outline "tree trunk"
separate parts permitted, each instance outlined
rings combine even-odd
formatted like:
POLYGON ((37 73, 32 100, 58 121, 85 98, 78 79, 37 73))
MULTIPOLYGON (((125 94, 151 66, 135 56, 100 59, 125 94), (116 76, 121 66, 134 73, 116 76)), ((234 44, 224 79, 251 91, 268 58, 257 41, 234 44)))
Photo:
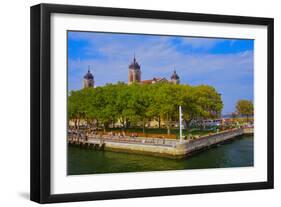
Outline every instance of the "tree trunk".
POLYGON ((167 134, 170 135, 170 117, 171 116, 167 115, 167 134))
POLYGON ((184 119, 184 121, 186 125, 186 129, 189 129, 189 126, 192 120, 191 119, 189 120, 184 119))
POLYGON ((77 123, 78 121, 77 117, 75 120, 75 129, 78 129, 77 123))
POLYGON ((86 129, 89 129, 89 120, 88 119, 84 119, 86 120, 86 129))
POLYGON ((191 119, 189 120, 185 120, 184 118, 184 121, 186 125, 185 129, 186 131, 186 136, 188 136, 189 130, 189 125, 191 121, 191 119))
POLYGON ((95 122, 95 124, 98 132, 99 123, 97 118, 95 122))
POLYGON ((170 126, 168 126, 167 129, 167 134, 170 135, 170 126))
POLYGON ((143 134, 145 134, 145 119, 143 119, 143 134))
POLYGON ((126 128, 129 128, 131 124, 131 123, 127 118, 126 120, 126 128))
POLYGON ((121 117, 119 120, 122 126, 122 130, 125 130, 125 123, 123 118, 121 117))
POLYGON ((158 120, 158 127, 160 130, 161 126, 161 117, 159 115, 158 120))

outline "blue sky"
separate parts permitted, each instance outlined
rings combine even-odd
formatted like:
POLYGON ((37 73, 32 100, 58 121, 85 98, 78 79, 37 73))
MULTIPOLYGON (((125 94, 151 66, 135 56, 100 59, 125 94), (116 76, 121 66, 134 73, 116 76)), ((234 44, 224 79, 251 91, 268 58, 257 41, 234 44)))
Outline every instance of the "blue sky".
POLYGON ((128 34, 105 33, 89 32, 68 32, 68 90, 77 90, 82 88, 83 77, 88 69, 89 65, 94 76, 96 86, 102 86, 109 82, 114 83, 121 81, 127 82, 128 78, 128 66, 131 62, 135 52, 137 61, 141 66, 142 76, 142 80, 151 79, 154 77, 164 77, 169 79, 175 68, 180 78, 182 84, 188 84, 192 85, 207 84, 214 86, 218 92, 222 94, 222 98, 224 103, 223 114, 227 114, 235 111, 235 103, 240 99, 244 99, 253 100, 253 81, 254 59, 253 61, 254 40, 233 39, 211 38, 188 37, 168 36, 128 34))

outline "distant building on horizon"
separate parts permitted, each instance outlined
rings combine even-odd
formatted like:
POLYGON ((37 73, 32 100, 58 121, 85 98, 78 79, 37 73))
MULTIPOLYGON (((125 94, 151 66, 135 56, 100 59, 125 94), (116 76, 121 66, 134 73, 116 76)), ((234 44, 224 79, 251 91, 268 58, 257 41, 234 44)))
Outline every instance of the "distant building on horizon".
POLYGON ((180 79, 177 73, 176 74, 176 70, 174 70, 174 72, 171 77, 171 82, 175 84, 179 84, 180 83, 180 79))
POLYGON ((136 61, 135 55, 134 54, 133 62, 129 65, 128 76, 128 83, 129 85, 136 82, 136 83, 149 84, 153 84, 157 82, 170 82, 175 84, 179 84, 180 82, 180 78, 176 72, 176 70, 174 70, 174 72, 171 77, 170 81, 163 77, 157 77, 159 78, 154 77, 151 79, 145 80, 141 80, 141 68, 140 64, 136 61))
POLYGON ((153 84, 157 82, 170 82, 165 78, 159 78, 161 77, 157 78, 153 77, 155 78, 141 81, 142 84, 153 84))
MULTIPOLYGON (((153 77, 152 79, 142 80, 141 79, 141 68, 140 64, 136 61, 135 54, 133 60, 129 66, 128 71, 128 85, 132 84, 132 83, 151 84, 153 84, 159 82, 169 82, 175 84, 180 84, 180 78, 178 74, 177 74, 175 69, 169 80, 164 77, 153 77)), ((95 86, 94 75, 90 72, 90 68, 88 68, 88 72, 84 75, 83 82, 83 88, 94 88, 95 86)))
POLYGON ((134 56, 133 62, 129 65, 128 80, 128 84, 131 84, 135 82, 140 82, 141 80, 141 71, 140 66, 136 60, 135 55, 134 56))
POLYGON ((94 77, 90 71, 90 69, 88 69, 88 72, 84 75, 83 84, 83 88, 93 88, 94 86, 94 77))

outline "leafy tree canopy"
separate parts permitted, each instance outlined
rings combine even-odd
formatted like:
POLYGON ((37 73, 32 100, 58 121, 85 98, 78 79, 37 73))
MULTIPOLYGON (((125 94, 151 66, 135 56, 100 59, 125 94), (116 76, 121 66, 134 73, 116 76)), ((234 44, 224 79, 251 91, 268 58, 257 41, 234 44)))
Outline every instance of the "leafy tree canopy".
POLYGON ((247 117, 254 114, 254 107, 252 101, 246 100, 239 100, 236 104, 236 109, 238 113, 238 114, 247 116, 247 117))
POLYGON ((189 121, 195 118, 213 118, 219 116, 223 107, 223 105, 220 94, 213 87, 206 85, 195 86, 183 85, 177 85, 170 83, 140 84, 135 83, 130 85, 120 82, 116 84, 108 84, 102 87, 88 88, 77 91, 71 91, 68 97, 68 116, 69 120, 83 119, 89 122, 89 123, 94 120, 99 123, 103 124, 104 128, 111 123, 115 123, 118 119, 126 128, 130 124, 135 124, 141 122, 144 126, 150 119, 162 117, 160 118, 167 121, 166 125, 169 130, 171 120, 178 117, 178 108, 181 104, 184 110, 184 120, 189 121))

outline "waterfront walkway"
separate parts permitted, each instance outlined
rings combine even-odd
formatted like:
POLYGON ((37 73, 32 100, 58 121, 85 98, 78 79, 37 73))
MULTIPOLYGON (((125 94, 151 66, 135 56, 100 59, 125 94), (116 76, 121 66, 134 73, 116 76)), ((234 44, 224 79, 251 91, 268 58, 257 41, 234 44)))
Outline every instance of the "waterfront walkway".
POLYGON ((247 133, 253 133, 253 128, 238 128, 236 129, 227 130, 216 133, 211 133, 207 135, 194 139, 188 139, 181 142, 177 139, 150 138, 144 137, 134 137, 124 136, 126 137, 103 135, 104 136, 96 135, 88 135, 83 137, 74 133, 69 133, 68 139, 68 143, 83 146, 90 148, 99 149, 113 149, 116 151, 137 152, 152 154, 152 155, 179 156, 184 156, 192 152, 206 148, 211 146, 234 138, 240 135, 247 133))
MULTIPOLYGON (((74 135, 69 135, 68 140, 68 142, 73 143, 73 142, 86 143, 92 143, 94 144, 103 143, 109 142, 122 143, 140 144, 145 145, 155 145, 168 146, 172 147, 176 145, 179 141, 175 139, 152 138, 142 137, 131 137, 125 136, 127 137, 109 136, 100 136, 90 135, 86 137, 80 137, 80 138, 74 135)), ((186 139, 185 142, 187 142, 186 139)))

